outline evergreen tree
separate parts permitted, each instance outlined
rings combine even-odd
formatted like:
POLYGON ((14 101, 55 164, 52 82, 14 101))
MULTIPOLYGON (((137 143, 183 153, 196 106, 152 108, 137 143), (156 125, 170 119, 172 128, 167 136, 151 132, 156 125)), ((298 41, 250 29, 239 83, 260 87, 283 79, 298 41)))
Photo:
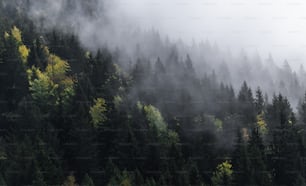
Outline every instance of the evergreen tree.
POLYGON ((273 169, 274 180, 275 184, 285 184, 290 185, 296 180, 297 174, 301 171, 301 167, 299 165, 301 161, 301 152, 299 149, 298 141, 299 137, 298 130, 295 125, 296 121, 288 100, 281 95, 277 96, 279 97, 274 96, 272 106, 269 107, 269 118, 272 129, 272 160, 270 165, 273 169))
POLYGON ((252 91, 248 86, 246 82, 244 82, 239 92, 238 97, 239 111, 237 111, 241 114, 242 120, 242 121, 244 124, 244 126, 251 126, 252 123, 255 122, 255 115, 256 117, 255 109, 254 100, 253 96, 252 91))
POLYGON ((250 171, 250 175, 246 176, 249 178, 249 185, 271 185, 271 176, 267 168, 266 161, 265 148, 259 132, 259 128, 255 128, 252 130, 252 134, 248 142, 248 157, 250 160, 250 165, 249 167, 250 171))
POLYGON ((247 142, 248 139, 242 137, 242 131, 238 130, 237 134, 237 138, 234 151, 232 156, 233 160, 233 166, 234 184, 237 185, 247 185, 249 182, 250 166, 250 160, 248 155, 247 142))
POLYGON ((306 92, 304 96, 304 97, 300 102, 298 106, 298 110, 299 118, 300 121, 303 126, 306 126, 306 92))
POLYGON ((257 113, 259 114, 264 111, 264 108, 265 104, 263 95, 261 89, 258 87, 256 91, 255 105, 257 113))

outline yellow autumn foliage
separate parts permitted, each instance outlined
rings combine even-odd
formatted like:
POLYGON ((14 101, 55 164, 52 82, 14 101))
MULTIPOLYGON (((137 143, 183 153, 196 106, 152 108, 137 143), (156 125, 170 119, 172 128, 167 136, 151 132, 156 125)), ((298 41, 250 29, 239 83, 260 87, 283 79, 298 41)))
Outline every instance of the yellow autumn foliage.
POLYGON ((89 111, 94 127, 98 127, 98 125, 106 121, 106 115, 105 115, 107 110, 106 107, 106 103, 104 99, 102 98, 98 98, 94 100, 94 104, 91 108, 90 106, 90 111, 89 111))
POLYGON ((4 38, 7 40, 10 36, 11 35, 7 32, 4 33, 4 38))
POLYGON ((12 38, 16 41, 17 45, 16 46, 18 50, 20 57, 24 65, 26 65, 27 61, 30 51, 23 43, 22 38, 22 34, 20 30, 15 26, 11 29, 10 35, 8 32, 5 32, 4 34, 4 38, 7 39, 12 38))
POLYGON ((55 81, 61 80, 65 75, 66 73, 69 69, 69 65, 67 61, 63 60, 59 57, 55 55, 51 54, 50 55, 48 59, 48 64, 46 68, 46 72, 49 77, 50 77, 55 81))
POLYGON ((223 162, 217 166, 216 170, 213 174, 212 181, 213 185, 219 186, 220 185, 230 185, 231 182, 233 178, 233 174, 232 165, 229 161, 224 161, 226 162, 223 162))
POLYGON ((18 43, 22 43, 22 39, 21 32, 15 25, 11 30, 11 33, 13 37, 18 43))
POLYGON ((44 71, 40 71, 39 69, 33 68, 27 70, 28 77, 30 84, 30 89, 32 93, 32 97, 40 97, 36 95, 43 94, 47 96, 53 96, 53 100, 51 104, 55 105, 64 104, 68 103, 70 99, 74 94, 74 83, 75 83, 74 79, 65 73, 70 69, 68 62, 53 54, 50 54, 48 49, 46 46, 44 49, 48 64, 44 71), (46 90, 48 87, 51 94, 49 94, 45 91, 40 90, 46 90))
POLYGON ((24 64, 27 64, 27 60, 29 55, 30 50, 24 45, 20 45, 18 48, 19 53, 22 61, 24 64))
POLYGON ((258 114, 256 118, 257 120, 257 122, 256 123, 260 133, 262 134, 266 134, 268 129, 267 128, 267 124, 265 120, 264 119, 264 114, 263 112, 259 114, 258 114))

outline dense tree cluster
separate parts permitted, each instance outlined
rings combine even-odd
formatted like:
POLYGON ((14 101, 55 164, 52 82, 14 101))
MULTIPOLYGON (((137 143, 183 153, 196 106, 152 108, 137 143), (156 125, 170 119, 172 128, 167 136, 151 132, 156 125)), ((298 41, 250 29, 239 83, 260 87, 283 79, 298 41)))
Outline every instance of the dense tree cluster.
POLYGON ((189 54, 182 60, 175 50, 168 53, 166 59, 157 58, 153 61, 144 55, 131 63, 127 69, 118 58, 118 53, 114 53, 105 48, 90 52, 81 47, 76 37, 56 30, 46 33, 39 33, 32 23, 23 16, 22 12, 0 2, 0 185, 38 185, 90 186, 99 185, 142 185, 146 186, 165 185, 306 185, 306 171, 306 130, 306 96, 302 99, 296 113, 292 108, 287 98, 281 94, 274 95, 270 102, 259 87, 254 91, 245 81, 237 94, 229 83, 219 81, 222 74, 211 71, 199 77, 189 54))

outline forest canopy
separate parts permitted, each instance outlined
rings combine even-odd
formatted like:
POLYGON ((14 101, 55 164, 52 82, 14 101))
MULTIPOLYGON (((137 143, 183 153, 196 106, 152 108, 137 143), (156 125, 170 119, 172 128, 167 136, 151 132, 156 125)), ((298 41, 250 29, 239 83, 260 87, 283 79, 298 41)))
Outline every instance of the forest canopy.
MULTIPOLYGON (((180 54, 179 46, 157 42, 165 50, 153 52, 159 55, 154 58, 141 50, 140 46, 134 58, 127 58, 123 51, 115 50, 105 47, 90 49, 82 45, 78 37, 73 33, 54 29, 48 30, 42 29, 26 16, 27 5, 17 0, 4 3, 0 2, 0 185, 10 185, 14 186, 27 185, 43 186, 52 185, 74 186, 79 185, 89 186, 100 185, 141 185, 145 186, 166 185, 184 186, 189 185, 305 185, 306 173, 305 169, 306 143, 306 95, 296 75, 287 64, 279 73, 285 76, 280 93, 271 95, 267 90, 259 86, 255 89, 250 85, 248 79, 243 80, 236 89, 230 80, 229 67, 224 63, 217 69, 207 61, 207 70, 199 73, 192 54, 180 54), (300 92, 289 98, 282 93, 290 90, 300 92), (296 110, 290 101, 292 97, 299 101, 296 110)), ((240 77, 250 77, 247 59, 240 66, 230 67, 248 74, 240 77)), ((206 48, 204 54, 215 55, 211 48, 206 48)), ((264 74, 265 69, 258 69, 259 74, 264 74)), ((277 81, 270 77, 269 82, 277 81)))

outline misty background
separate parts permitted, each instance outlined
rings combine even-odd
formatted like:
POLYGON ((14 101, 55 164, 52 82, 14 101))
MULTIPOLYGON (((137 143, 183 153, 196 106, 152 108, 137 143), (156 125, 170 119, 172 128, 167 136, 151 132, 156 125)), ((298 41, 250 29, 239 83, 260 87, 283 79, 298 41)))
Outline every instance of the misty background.
POLYGON ((64 19, 62 14, 58 14, 61 9, 65 1, 60 0, 44 2, 45 1, 36 2, 32 7, 31 16, 45 15, 49 21, 55 24, 60 24, 63 20, 67 20, 72 24, 78 24, 81 29, 81 37, 93 37, 88 33, 104 32, 105 27, 107 27, 112 39, 122 41, 120 33, 127 32, 137 29, 146 30, 155 29, 164 36, 168 36, 175 40, 181 39, 189 45, 193 41, 197 42, 208 40, 214 43, 215 42, 222 48, 231 50, 237 53, 243 48, 251 53, 259 52, 264 58, 271 52, 278 61, 288 60, 295 68, 304 62, 305 58, 304 52, 306 45, 306 40, 303 36, 306 31, 306 22, 305 3, 302 1, 263 1, 257 0, 253 1, 221 0, 214 1, 208 0, 194 0, 190 1, 182 0, 167 0, 163 1, 151 0, 132 0, 128 1, 122 0, 106 1, 96 0, 98 4, 95 3, 96 17, 95 23, 105 21, 104 18, 107 17, 108 25, 94 25, 92 20, 88 20, 80 12, 82 8, 86 7, 87 0, 76 6, 77 8, 66 14, 64 19), (103 31, 99 26, 104 27, 103 31))
POLYGON ((306 31, 306 15, 303 11, 306 7, 302 1, 238 1, 234 0, 226 1, 222 0, 216 1, 198 0, 188 1, 167 0, 163 1, 149 0, 132 0, 128 1, 122 0, 92 0, 84 1, 62 0, 47 0, 39 1, 30 0, 18 2, 27 8, 29 17, 36 22, 42 32, 54 29, 77 35, 83 46, 92 51, 98 48, 105 47, 118 54, 118 61, 126 67, 141 57, 155 62, 158 57, 163 61, 167 61, 169 56, 175 53, 181 61, 185 61, 187 53, 195 65, 197 74, 201 77, 205 73, 216 73, 219 81, 228 84, 232 84, 236 92, 244 80, 254 89, 259 86, 271 97, 279 92, 287 96, 293 105, 297 105, 299 99, 304 96, 305 88, 306 73, 302 64, 306 58, 304 51, 306 44, 306 40, 303 36, 306 31))
POLYGON ((293 66, 303 63, 305 59, 304 51, 306 46, 306 41, 304 37, 306 26, 305 3, 302 1, 261 1, 257 0, 253 1, 221 0, 214 1, 208 0, 194 0, 190 1, 178 0, 168 0, 164 1, 148 0, 143 1, 135 0, 127 2, 123 0, 113 1, 118 8, 118 12, 122 12, 123 15, 144 29, 151 28, 155 28, 165 35, 169 35, 174 39, 182 38, 185 42, 189 43, 193 40, 200 41, 207 39, 218 44, 223 48, 239 52, 242 48, 253 53, 257 51, 265 58, 270 51, 276 57, 277 61, 282 61, 287 58, 293 66))

